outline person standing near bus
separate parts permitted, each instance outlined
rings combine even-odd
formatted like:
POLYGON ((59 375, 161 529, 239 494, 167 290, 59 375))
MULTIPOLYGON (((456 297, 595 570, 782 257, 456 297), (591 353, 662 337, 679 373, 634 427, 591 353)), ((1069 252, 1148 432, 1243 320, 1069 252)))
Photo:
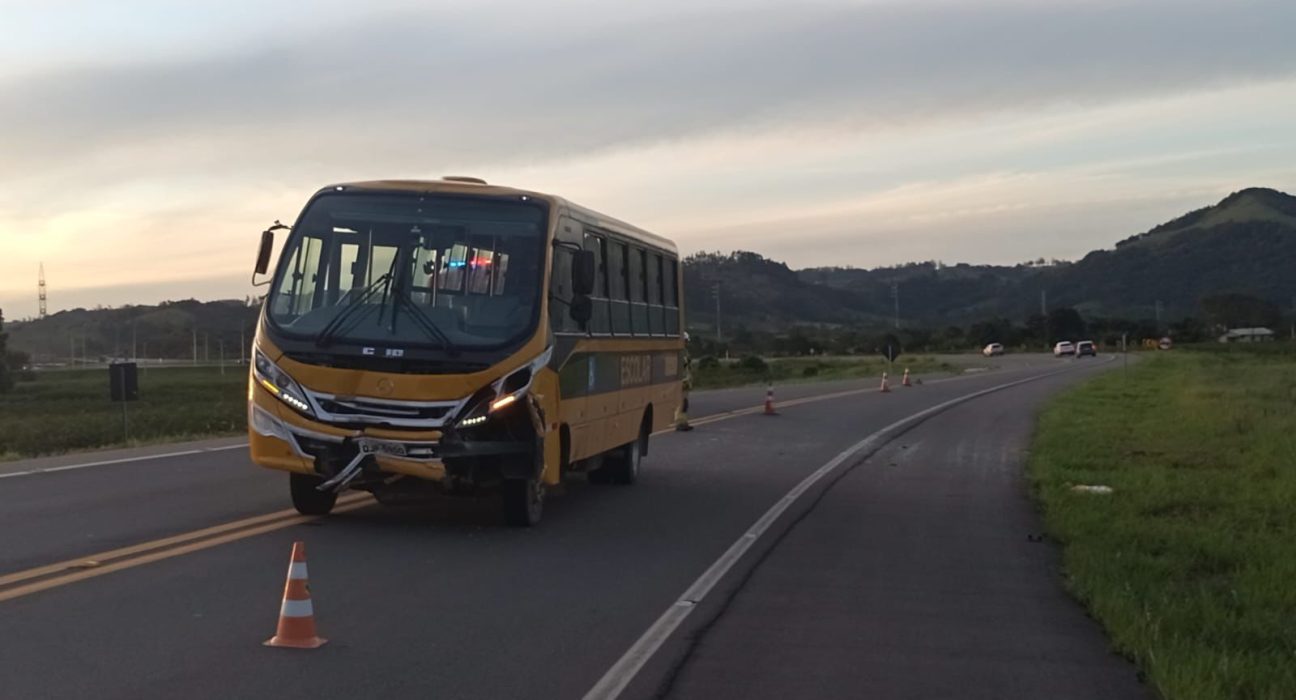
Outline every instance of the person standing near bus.
POLYGON ((688 423, 689 394, 692 382, 691 371, 691 361, 688 346, 689 337, 686 332, 684 336, 685 344, 682 354, 683 367, 682 372, 682 391, 681 406, 677 409, 675 417, 675 430, 682 432, 692 431, 693 427, 688 423))

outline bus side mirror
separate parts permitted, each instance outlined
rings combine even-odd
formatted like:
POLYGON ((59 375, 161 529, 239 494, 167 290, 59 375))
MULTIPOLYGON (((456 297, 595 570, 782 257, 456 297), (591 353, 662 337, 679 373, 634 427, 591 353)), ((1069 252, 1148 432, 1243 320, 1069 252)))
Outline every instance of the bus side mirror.
POLYGON ((594 251, 580 250, 575 252, 572 269, 572 287, 574 296, 587 296, 593 293, 596 271, 594 251))
POLYGON ((273 230, 268 229, 262 232, 261 237, 260 245, 256 259, 252 281, 253 286, 259 286, 268 282, 257 282, 257 276, 266 274, 268 269, 274 243, 274 234, 273 230))
POLYGON ((572 297, 569 306, 569 313, 572 319, 576 321, 583 330, 592 317, 593 311, 593 303, 589 296, 579 294, 572 297))

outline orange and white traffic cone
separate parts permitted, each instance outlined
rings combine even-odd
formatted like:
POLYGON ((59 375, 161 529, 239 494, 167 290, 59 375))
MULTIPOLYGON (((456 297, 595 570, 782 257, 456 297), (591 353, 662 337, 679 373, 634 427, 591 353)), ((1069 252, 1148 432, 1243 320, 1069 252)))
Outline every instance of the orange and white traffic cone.
POLYGON ((908 368, 905 368, 902 381, 902 385, 906 387, 911 387, 912 385, 910 378, 910 373, 908 368))
POLYGON ((311 649, 320 647, 328 641, 317 636, 313 613, 313 608, 310 596, 304 543, 299 541, 293 544, 292 553, 277 631, 274 637, 264 642, 265 646, 311 649))
POLYGON ((764 406, 764 415, 778 415, 774 407, 773 396, 773 391, 772 384, 767 385, 767 391, 764 406))
POLYGON ((882 377, 880 388, 880 393, 888 393, 892 390, 889 389, 888 374, 885 372, 883 372, 882 377))

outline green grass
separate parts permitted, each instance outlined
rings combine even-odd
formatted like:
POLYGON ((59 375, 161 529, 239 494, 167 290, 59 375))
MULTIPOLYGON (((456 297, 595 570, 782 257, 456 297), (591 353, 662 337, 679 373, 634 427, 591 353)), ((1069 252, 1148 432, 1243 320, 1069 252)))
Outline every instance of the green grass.
POLYGON ((218 367, 164 368, 141 368, 139 376, 140 399, 128 405, 129 441, 123 433, 121 404, 109 401, 107 368, 40 372, 35 381, 18 383, 12 393, 0 395, 0 460, 37 456, 106 447, 242 433, 246 425, 246 368, 226 367, 223 377, 218 367))
POLYGON ((1296 358, 1265 350, 1258 353, 1235 352, 1205 353, 1175 351, 1146 357, 1124 373, 1117 369, 1059 398, 1042 413, 1029 468, 1050 534, 1064 544, 1064 565, 1069 588, 1107 629, 1117 649, 1136 661, 1154 687, 1169 700, 1208 698, 1296 699, 1296 421, 1292 409, 1296 396, 1296 358), (1104 484, 1116 489, 1108 496, 1072 492, 1072 484, 1104 484))
MULTIPOLYGON (((882 372, 887 370, 886 361, 880 358, 837 357, 825 358, 812 358, 799 357, 769 359, 765 370, 743 368, 740 362, 722 362, 717 366, 707 367, 695 361, 693 369, 694 389, 722 388, 761 384, 768 382, 781 383, 835 380, 868 377, 881 378, 882 372)), ((894 364, 891 382, 898 384, 905 368, 916 374, 948 373, 956 371, 955 366, 927 357, 901 357, 894 364)))
MULTIPOLYGON (((11 394, 0 395, 0 461, 117 446, 123 446, 242 433, 246 428, 246 368, 227 367, 223 376, 217 367, 140 368, 140 400, 129 404, 129 440, 123 433, 121 405, 109 401, 107 368, 38 372, 36 381, 19 383, 11 394)), ((750 371, 723 364, 715 369, 694 371, 696 389, 779 382, 828 380, 861 377, 880 377, 886 363, 877 358, 788 358, 769 361, 768 371, 750 371)), ((897 361, 895 384, 906 365, 915 373, 950 372, 955 368, 930 358, 916 357, 897 361)))

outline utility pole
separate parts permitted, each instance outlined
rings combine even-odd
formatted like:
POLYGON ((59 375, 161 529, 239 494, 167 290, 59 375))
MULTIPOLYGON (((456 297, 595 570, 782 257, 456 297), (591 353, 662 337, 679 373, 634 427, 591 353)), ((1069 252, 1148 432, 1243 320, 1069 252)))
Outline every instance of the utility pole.
POLYGON ((240 366, 246 363, 246 350, 245 329, 241 327, 240 330, 240 366))
POLYGON ((1049 325, 1047 309, 1047 293, 1046 289, 1040 289, 1040 314, 1043 319, 1043 330, 1044 350, 1047 351, 1050 349, 1049 344, 1049 325))
POLYGON ((210 358, 209 334, 204 332, 203 337, 203 353, 204 363, 210 363, 210 358))
POLYGON ((133 319, 130 321, 132 333, 131 359, 135 361, 138 357, 137 348, 137 334, 135 321, 133 319))
POLYGON ((218 348, 220 369, 220 373, 223 377, 225 373, 224 353, 223 348, 223 338, 218 338, 218 348))
POLYGON ((39 267, 38 292, 38 299, 39 305, 38 316, 41 320, 47 317, 47 295, 46 282, 42 262, 39 267))
POLYGON ((893 282, 891 288, 894 306, 894 327, 899 330, 900 327, 899 314, 899 301, 898 282, 893 282))
POLYGON ((721 328, 721 283, 717 280, 714 285, 713 290, 716 306, 716 322, 715 320, 717 338, 717 342, 723 342, 723 338, 721 328))
POLYGON ((192 339, 193 355, 192 364, 196 366, 198 361, 197 337, 196 326, 192 330, 192 339))
POLYGON ((1125 386, 1128 386, 1128 333, 1122 333, 1121 343, 1122 353, 1124 382, 1125 386))
POLYGON ((1155 300, 1155 312, 1157 332, 1159 334, 1161 333, 1162 323, 1162 304, 1161 300, 1155 300))

